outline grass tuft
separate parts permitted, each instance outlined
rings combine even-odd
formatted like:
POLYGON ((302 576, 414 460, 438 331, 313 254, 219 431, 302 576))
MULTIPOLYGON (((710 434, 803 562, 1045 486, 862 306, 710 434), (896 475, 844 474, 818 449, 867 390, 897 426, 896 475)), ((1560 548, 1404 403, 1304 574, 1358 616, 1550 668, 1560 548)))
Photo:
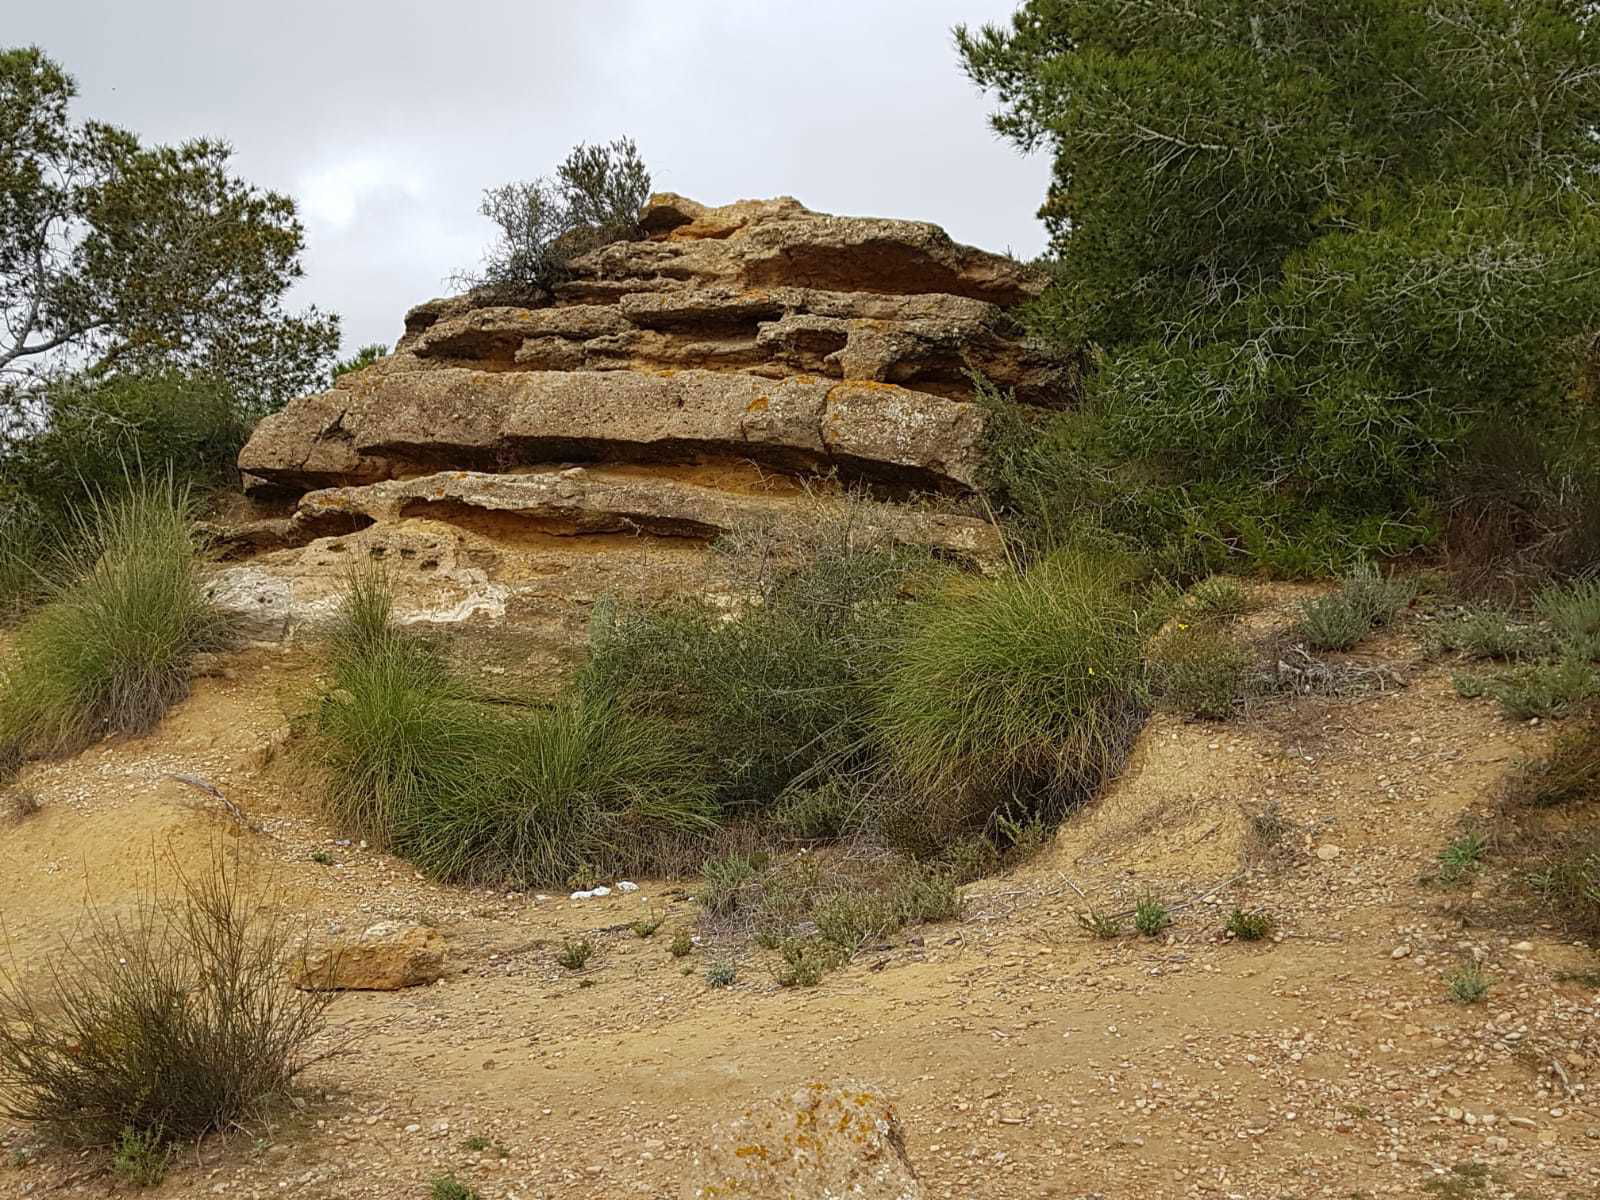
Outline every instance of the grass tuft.
POLYGON ((914 605, 883 674, 876 701, 874 730, 890 761, 916 797, 916 816, 929 840, 942 845, 961 832, 985 826, 1001 810, 1015 819, 1059 817, 1069 805, 1090 795, 1120 766, 1144 712, 1141 658, 1141 613, 1122 564, 1082 552, 1064 551, 1045 559, 1026 573, 989 581, 954 579, 933 597, 914 605))
POLYGON ((1189 593, 1189 612, 1197 619, 1223 622, 1236 620, 1255 611, 1261 606, 1238 581, 1223 576, 1212 576, 1193 586, 1189 593))
POLYGON ((587 938, 565 940, 556 957, 558 964, 568 971, 577 971, 583 968, 591 958, 595 948, 593 942, 587 938))
POLYGON ((1486 997, 1490 985, 1487 977, 1475 961, 1466 961, 1455 971, 1448 976, 1446 982, 1451 999, 1463 1004, 1476 1004, 1486 997))
POLYGON ((707 984, 713 988, 725 988, 734 984, 737 979, 737 966, 731 958, 721 958, 713 961, 707 968, 705 975, 707 984))
POLYGON ((458 1181, 451 1175, 435 1177, 431 1182, 429 1190, 429 1200, 480 1200, 479 1193, 470 1187, 458 1181))
POLYGON ((1093 909, 1077 913, 1078 923, 1093 936, 1099 939, 1108 940, 1120 937, 1122 933, 1122 919, 1115 914, 1103 914, 1093 909))
POLYGON ((1542 618, 1548 622, 1567 655, 1588 661, 1600 661, 1600 576, 1586 580, 1548 587, 1535 598, 1535 609, 1542 618))
POLYGON ((665 919, 664 914, 654 913, 649 917, 637 920, 630 925, 631 930, 639 939, 646 939, 651 937, 659 930, 665 919))
POLYGON ((124 1129, 112 1153, 111 1171, 123 1182, 133 1187, 144 1188, 158 1186, 165 1178, 173 1149, 164 1142, 159 1131, 141 1132, 130 1127, 124 1129))
POLYGON ((7 664, 0 671, 0 777, 31 756, 71 753, 110 733, 140 734, 152 729, 169 707, 189 693, 193 656, 228 644, 229 625, 206 596, 186 495, 166 483, 144 482, 118 498, 97 503, 83 516, 72 540, 53 550, 40 568, 45 602, 18 625, 7 664))
POLYGON ((674 935, 669 945, 669 953, 676 958, 683 958, 690 954, 693 949, 692 937, 687 931, 679 930, 674 935))
POLYGON ((487 703, 474 695, 429 643, 390 624, 388 592, 379 576, 353 579, 332 642, 333 683, 314 710, 316 741, 328 781, 327 804, 341 828, 371 838, 445 881, 565 884, 570 879, 650 869, 682 841, 713 829, 715 810, 700 761, 661 723, 625 712, 609 701, 570 694, 532 711, 487 703))
POLYGON ((1479 834, 1467 834, 1450 843, 1438 856, 1440 866, 1438 876, 1441 881, 1448 884, 1458 883, 1474 874, 1478 869, 1487 846, 1487 840, 1479 834))

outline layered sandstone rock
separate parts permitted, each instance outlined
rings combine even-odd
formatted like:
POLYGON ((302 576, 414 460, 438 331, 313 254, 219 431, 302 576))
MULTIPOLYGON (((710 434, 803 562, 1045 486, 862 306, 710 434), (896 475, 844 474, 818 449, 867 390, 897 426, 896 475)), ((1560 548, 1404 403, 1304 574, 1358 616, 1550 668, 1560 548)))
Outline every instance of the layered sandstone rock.
POLYGON ((249 490, 295 503, 287 514, 225 531, 231 556, 254 560, 223 589, 254 614, 256 629, 295 628, 323 609, 327 560, 381 556, 414 575, 427 596, 412 612, 499 612, 531 586, 516 580, 532 570, 548 602, 582 611, 597 590, 655 594, 653 569, 638 570, 642 547, 688 591, 717 587, 698 550, 715 537, 750 522, 782 522, 820 504, 852 504, 866 537, 927 548, 981 566, 999 558, 997 535, 964 501, 980 478, 985 409, 974 400, 976 374, 1035 404, 1067 402, 1072 365, 1035 350, 1020 336, 1008 309, 1042 290, 1042 278, 1015 261, 956 244, 933 224, 815 214, 788 197, 709 208, 671 194, 653 197, 641 215, 644 239, 601 247, 575 261, 570 279, 532 306, 511 306, 468 294, 412 308, 396 353, 263 421, 239 458, 249 490), (843 488, 868 489, 873 501, 846 501, 843 488), (288 581, 287 602, 267 577, 288 581))

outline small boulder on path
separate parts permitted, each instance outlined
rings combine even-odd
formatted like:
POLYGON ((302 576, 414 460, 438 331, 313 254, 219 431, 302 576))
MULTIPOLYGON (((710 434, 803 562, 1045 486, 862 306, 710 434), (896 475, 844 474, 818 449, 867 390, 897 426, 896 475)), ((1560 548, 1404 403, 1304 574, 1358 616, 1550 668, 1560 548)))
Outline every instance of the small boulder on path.
POLYGON ((446 950, 445 938, 436 930, 425 926, 388 921, 369 926, 358 935, 334 936, 311 950, 296 975, 296 985, 309 990, 395 990, 432 983, 443 976, 446 950))

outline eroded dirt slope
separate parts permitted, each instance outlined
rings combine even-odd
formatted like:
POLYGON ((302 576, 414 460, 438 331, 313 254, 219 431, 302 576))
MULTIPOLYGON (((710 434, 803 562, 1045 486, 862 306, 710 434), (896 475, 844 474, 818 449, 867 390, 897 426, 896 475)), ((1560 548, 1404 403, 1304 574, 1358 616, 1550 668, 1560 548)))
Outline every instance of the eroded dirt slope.
MULTIPOLYGON (((1594 1196, 1600 1185, 1600 1111, 1590 1090, 1600 1062, 1600 993, 1569 975, 1596 969, 1594 957, 1516 907, 1512 880, 1492 865, 1462 888, 1430 884, 1437 853, 1547 730, 1506 722, 1487 701, 1464 702, 1403 633, 1363 652, 1396 667, 1409 685, 1355 698, 1273 701, 1235 724, 1153 720, 1124 778, 1025 868, 969 888, 962 921, 913 931, 804 992, 778 989, 760 953, 745 953, 733 988, 708 989, 704 946, 682 964, 666 953, 665 934, 695 919, 687 881, 641 881, 640 892, 589 901, 434 887, 397 859, 339 841, 277 748, 316 670, 303 651, 255 649, 204 680, 154 735, 27 771, 41 811, 0 833, 0 901, 8 953, 25 976, 39 972, 56 938, 79 920, 85 894, 110 907, 126 904, 162 849, 195 862, 220 843, 281 886, 288 906, 316 926, 360 927, 383 916, 430 922, 450 940, 450 971, 439 984, 397 993, 342 993, 332 1007, 333 1034, 349 1052, 315 1069, 306 1107, 268 1130, 216 1140, 187 1153, 153 1197, 422 1197, 432 1177, 450 1170, 489 1198, 677 1196, 708 1128, 747 1102, 813 1079, 868 1081, 898 1101, 911 1158, 930 1197, 1594 1196), (1077 924, 1080 910, 1120 911, 1151 891, 1179 908, 1168 937, 1093 940, 1077 924), (1222 939, 1220 926, 1234 905, 1266 908, 1279 919, 1281 940, 1247 946, 1222 939), (1447 1000, 1444 975, 1475 953, 1493 982, 1486 1004, 1468 1007, 1447 1000), (600 950, 577 976, 554 963, 561 939, 583 931, 600 950), (244 810, 253 831, 170 774, 199 774, 244 810), (625 926, 652 910, 668 913, 662 934, 639 940, 625 926), (467 1150, 477 1136, 509 1152, 467 1150)), ((115 1195, 97 1159, 46 1152, 24 1167, 0 1159, 0 1196, 115 1195)), ((31 1147, 27 1131, 0 1123, 5 1152, 31 1147)))

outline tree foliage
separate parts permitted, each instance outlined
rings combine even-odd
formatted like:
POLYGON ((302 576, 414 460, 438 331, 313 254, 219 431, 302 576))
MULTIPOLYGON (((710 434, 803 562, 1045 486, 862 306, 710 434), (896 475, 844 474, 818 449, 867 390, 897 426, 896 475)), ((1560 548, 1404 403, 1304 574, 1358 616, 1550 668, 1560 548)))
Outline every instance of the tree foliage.
POLYGON ((133 133, 96 121, 74 122, 69 109, 77 88, 68 74, 35 47, 0 51, 0 374, 14 400, 37 377, 80 368, 98 375, 156 367, 197 371, 226 381, 256 408, 272 407, 316 382, 338 342, 337 319, 312 309, 293 315, 282 307, 283 293, 301 274, 303 235, 290 197, 253 187, 229 173, 231 149, 219 140, 198 139, 175 145, 143 146, 133 133))
POLYGON ((1052 431, 1053 459, 1022 455, 1012 482, 1042 498, 1070 484, 1080 491, 1056 507, 1081 505, 1086 474, 1123 498, 1126 537, 1158 541, 1170 562, 1244 552, 1287 570, 1314 569, 1373 550, 1399 550, 1433 536, 1448 504, 1442 489, 1486 431, 1513 425, 1545 431, 1555 454, 1585 420, 1576 383, 1600 315, 1600 235, 1595 182, 1600 165, 1600 25, 1583 0, 1297 0, 1266 6, 1231 0, 1166 5, 1114 0, 1028 0, 1008 25, 956 31, 967 74, 1000 102, 993 126, 1023 150, 1050 149, 1055 173, 1041 215, 1050 229, 1057 284, 1029 316, 1036 333, 1090 350, 1097 364, 1082 412, 1052 431))
POLYGON ((632 139, 624 137, 603 146, 577 145, 550 176, 486 189, 479 212, 496 224, 500 233, 479 271, 460 273, 459 284, 515 298, 538 297, 566 277, 568 263, 580 254, 612 242, 637 237, 639 212, 650 195, 651 177, 632 139))

